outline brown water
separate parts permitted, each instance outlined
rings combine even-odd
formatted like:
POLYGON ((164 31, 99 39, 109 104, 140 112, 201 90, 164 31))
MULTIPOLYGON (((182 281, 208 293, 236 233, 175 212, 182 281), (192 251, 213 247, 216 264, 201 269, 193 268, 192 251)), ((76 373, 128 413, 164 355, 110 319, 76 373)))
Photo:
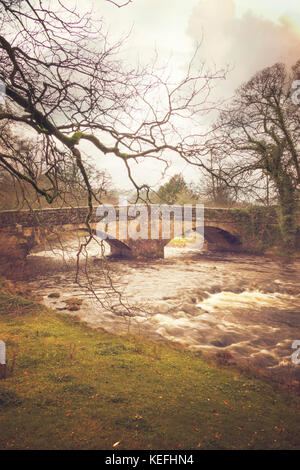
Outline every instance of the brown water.
POLYGON ((77 316, 93 327, 101 327, 119 333, 128 331, 154 337, 159 337, 187 344, 191 349, 208 351, 212 353, 229 352, 237 362, 249 364, 262 368, 273 376, 300 378, 300 366, 293 365, 291 359, 293 341, 300 339, 300 261, 289 263, 269 258, 232 253, 211 253, 179 248, 165 247, 165 260, 141 261, 108 261, 109 277, 99 256, 99 247, 94 241, 88 248, 88 259, 89 285, 95 292, 86 289, 87 279, 84 273, 85 261, 81 263, 80 286, 74 283, 74 272, 77 244, 74 240, 69 242, 62 261, 62 250, 36 252, 28 257, 29 276, 28 281, 33 290, 43 296, 44 303, 52 308, 77 316), (80 310, 73 312, 67 311, 65 300, 73 296, 83 300, 80 310), (47 297, 53 292, 61 294, 59 298, 47 297))

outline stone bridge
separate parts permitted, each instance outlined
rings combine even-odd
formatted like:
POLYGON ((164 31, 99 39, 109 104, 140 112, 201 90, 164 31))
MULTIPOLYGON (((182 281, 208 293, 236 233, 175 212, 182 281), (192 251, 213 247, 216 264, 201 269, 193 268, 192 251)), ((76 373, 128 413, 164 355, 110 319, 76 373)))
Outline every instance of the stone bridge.
MULTIPOLYGON (((87 227, 85 222, 88 210, 87 206, 74 208, 51 208, 27 211, 10 211, 0 212, 0 258, 23 261, 33 247, 45 241, 50 234, 61 234, 65 232, 82 230, 87 232, 87 227)), ((201 218, 194 205, 190 212, 189 227, 191 231, 198 231, 200 225, 204 226, 203 236, 210 249, 232 251, 259 250, 261 237, 265 235, 265 231, 272 232, 277 226, 277 216, 275 208, 260 209, 260 217, 254 217, 246 212, 238 209, 227 209, 205 208, 201 218)), ((170 217, 170 234, 164 234, 162 229, 161 214, 159 218, 157 238, 147 236, 143 238, 139 237, 136 233, 128 236, 128 229, 132 222, 138 225, 140 212, 128 216, 128 207, 111 206, 115 210, 116 220, 115 235, 106 240, 111 248, 111 254, 115 256, 136 258, 140 257, 149 258, 164 258, 164 246, 175 236, 181 236, 187 232, 184 226, 178 232, 178 224, 175 231, 175 217, 170 217)), ((106 215, 100 215, 95 209, 90 220, 90 226, 94 234, 101 237, 100 223, 104 224, 106 215)), ((154 206, 147 206, 148 215, 154 206)), ((150 224, 147 230, 149 236, 150 224)))

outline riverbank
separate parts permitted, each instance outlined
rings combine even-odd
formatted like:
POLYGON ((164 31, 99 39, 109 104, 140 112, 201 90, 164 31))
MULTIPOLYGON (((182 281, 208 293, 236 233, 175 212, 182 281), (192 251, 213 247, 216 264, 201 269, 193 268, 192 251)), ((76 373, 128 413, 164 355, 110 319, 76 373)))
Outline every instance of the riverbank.
POLYGON ((193 351, 202 351, 209 354, 225 356, 243 368, 251 367, 284 385, 291 382, 300 382, 300 368, 291 362, 292 343, 300 337, 299 311, 300 303, 300 262, 295 260, 288 263, 275 258, 233 253, 213 253, 185 247, 165 247, 165 260, 106 260, 99 256, 99 245, 93 241, 89 246, 88 257, 82 257, 79 283, 75 283, 77 243, 71 240, 63 246, 51 251, 37 251, 28 257, 26 286, 41 297, 43 304, 53 310, 75 316, 94 328, 101 327, 113 333, 128 332, 152 339, 163 339, 184 344, 193 351), (75 297, 81 304, 70 312, 69 304, 75 297), (88 279, 85 271, 88 266, 88 279))
POLYGON ((10 368, 14 352, 16 356, 13 373, 0 382, 0 449, 295 449, 300 448, 300 428, 299 424, 300 398, 274 389, 271 384, 213 362, 178 345, 147 340, 138 336, 116 336, 99 328, 92 329, 76 319, 50 310, 30 300, 30 294, 24 290, 25 299, 7 290, 0 295, 0 338, 6 342, 10 368))

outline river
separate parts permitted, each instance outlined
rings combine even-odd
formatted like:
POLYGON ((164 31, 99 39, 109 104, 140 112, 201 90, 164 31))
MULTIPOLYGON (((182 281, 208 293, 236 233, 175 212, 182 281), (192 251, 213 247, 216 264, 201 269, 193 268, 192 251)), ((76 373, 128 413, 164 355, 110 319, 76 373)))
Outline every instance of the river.
POLYGON ((130 332, 157 338, 162 338, 184 344, 191 349, 229 358, 231 362, 259 369, 279 380, 300 380, 300 366, 292 363, 292 343, 300 338, 300 260, 290 262, 265 256, 255 256, 237 253, 217 253, 186 248, 165 247, 165 259, 145 261, 141 260, 101 260, 99 245, 93 241, 87 249, 88 259, 82 259, 79 279, 80 285, 75 283, 75 269, 78 241, 70 239, 62 251, 60 247, 50 250, 37 250, 28 257, 27 282, 31 289, 42 297, 42 301, 51 308, 78 317, 93 327, 101 327, 116 333, 130 332), (70 311, 66 301, 74 297, 83 303, 70 311))

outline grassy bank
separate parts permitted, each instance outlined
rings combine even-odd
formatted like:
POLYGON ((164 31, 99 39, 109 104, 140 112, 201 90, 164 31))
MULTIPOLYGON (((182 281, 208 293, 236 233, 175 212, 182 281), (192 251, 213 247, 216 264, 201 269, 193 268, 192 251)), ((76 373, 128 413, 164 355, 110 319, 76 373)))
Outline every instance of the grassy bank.
POLYGON ((6 341, 10 365, 15 351, 16 357, 13 373, 0 382, 0 449, 212 449, 300 449, 300 426, 299 421, 300 399, 274 391, 269 384, 208 362, 204 359, 180 348, 147 341, 134 337, 117 337, 100 330, 93 330, 71 318, 52 312, 29 300, 3 292, 0 296, 0 339, 6 341))

